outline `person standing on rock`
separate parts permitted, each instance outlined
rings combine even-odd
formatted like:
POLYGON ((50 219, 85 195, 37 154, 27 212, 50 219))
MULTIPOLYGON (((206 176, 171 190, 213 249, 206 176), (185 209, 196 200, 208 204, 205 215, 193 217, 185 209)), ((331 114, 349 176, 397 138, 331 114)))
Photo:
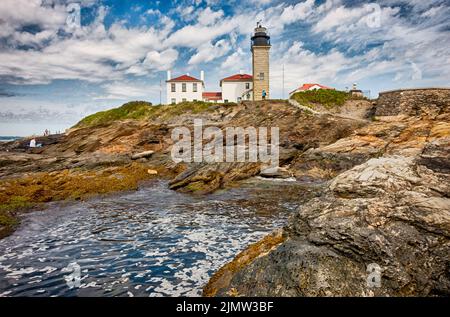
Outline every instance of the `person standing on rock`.
POLYGON ((262 99, 265 100, 266 98, 267 93, 266 92, 263 88, 262 93, 262 99))

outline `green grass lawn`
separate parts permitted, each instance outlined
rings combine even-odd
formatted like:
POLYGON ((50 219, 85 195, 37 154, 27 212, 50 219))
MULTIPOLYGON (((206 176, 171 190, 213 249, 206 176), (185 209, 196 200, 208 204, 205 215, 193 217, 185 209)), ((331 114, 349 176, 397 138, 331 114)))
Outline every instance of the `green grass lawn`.
POLYGON ((336 107, 342 106, 347 100, 351 98, 350 94, 346 92, 335 90, 328 90, 318 89, 320 90, 315 90, 300 92, 295 93, 291 98, 303 105, 306 106, 314 107, 314 105, 321 105, 329 109, 336 107))
POLYGON ((233 103, 223 103, 219 104, 200 101, 184 102, 173 105, 152 105, 151 103, 143 101, 133 101, 124 104, 122 106, 105 111, 98 112, 88 116, 83 119, 74 126, 75 128, 95 126, 102 124, 106 124, 117 120, 136 119, 136 120, 145 119, 168 118, 186 113, 199 113, 217 110, 217 106, 222 107, 227 107, 237 105, 233 103))

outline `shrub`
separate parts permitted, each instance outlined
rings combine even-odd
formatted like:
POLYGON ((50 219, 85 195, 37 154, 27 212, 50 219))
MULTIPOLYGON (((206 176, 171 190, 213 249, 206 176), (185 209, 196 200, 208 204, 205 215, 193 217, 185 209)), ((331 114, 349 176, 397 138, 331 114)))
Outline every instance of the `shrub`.
POLYGON ((319 90, 314 90, 299 92, 296 93, 290 98, 295 100, 301 104, 307 106, 321 105, 327 108, 337 107, 341 106, 351 97, 349 93, 341 91, 336 90, 332 90, 318 89, 319 90))

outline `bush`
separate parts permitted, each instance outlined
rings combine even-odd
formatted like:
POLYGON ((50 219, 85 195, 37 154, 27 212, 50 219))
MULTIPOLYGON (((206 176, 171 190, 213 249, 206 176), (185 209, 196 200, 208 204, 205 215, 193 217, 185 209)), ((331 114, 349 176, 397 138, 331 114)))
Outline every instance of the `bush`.
POLYGON ((86 117, 76 124, 75 127, 95 126, 96 125, 107 123, 117 120, 130 119, 128 118, 138 119, 146 116, 151 110, 152 104, 144 101, 132 101, 134 102, 129 102, 121 106, 121 107, 95 113, 86 117))
POLYGON ((332 90, 318 89, 320 90, 315 90, 299 92, 296 93, 290 98, 295 100, 301 104, 307 106, 321 105, 327 108, 332 108, 338 106, 342 106, 351 96, 349 93, 341 91, 336 90, 332 90))

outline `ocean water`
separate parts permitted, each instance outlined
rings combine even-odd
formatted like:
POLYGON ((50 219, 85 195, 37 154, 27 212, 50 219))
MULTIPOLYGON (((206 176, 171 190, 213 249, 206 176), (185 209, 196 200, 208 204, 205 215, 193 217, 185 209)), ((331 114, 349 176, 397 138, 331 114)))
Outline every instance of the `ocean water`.
POLYGON ((0 142, 8 142, 16 140, 22 138, 18 136, 0 136, 0 142))
POLYGON ((0 241, 0 296, 200 296, 203 287, 213 273, 250 244, 257 241, 274 229, 284 226, 288 217, 301 203, 294 198, 302 196, 302 188, 294 188, 294 197, 283 197, 295 184, 291 182, 274 182, 259 180, 239 188, 199 197, 175 192, 168 189, 166 182, 159 181, 133 192, 69 204, 52 203, 47 210, 30 213, 23 219, 21 227, 12 235, 0 241), (67 283, 76 271, 79 278, 79 285, 67 283))

